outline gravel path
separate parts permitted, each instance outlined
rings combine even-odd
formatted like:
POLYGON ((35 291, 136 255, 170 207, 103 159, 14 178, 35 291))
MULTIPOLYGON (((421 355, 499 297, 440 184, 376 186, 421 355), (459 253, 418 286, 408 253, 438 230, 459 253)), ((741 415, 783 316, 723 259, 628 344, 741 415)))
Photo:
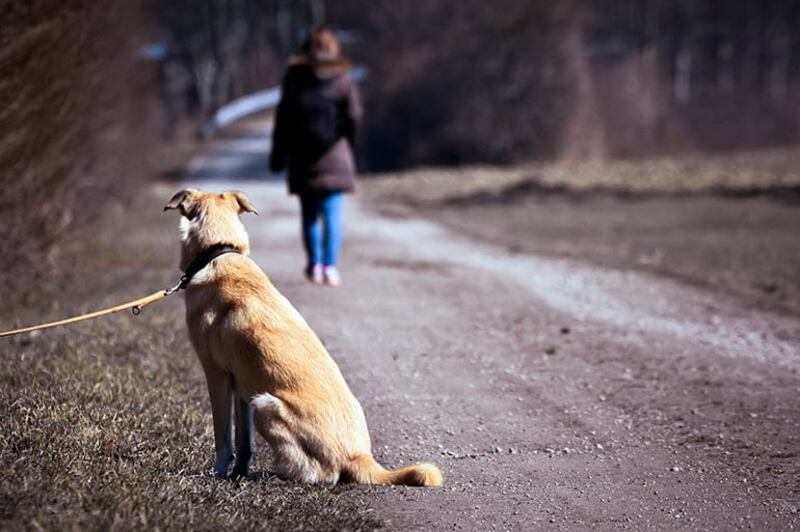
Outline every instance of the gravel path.
POLYGON ((447 479, 443 489, 363 488, 376 516, 390 530, 528 530, 538 528, 571 529, 792 529, 800 526, 800 325, 795 318, 739 307, 735 301, 673 281, 641 273, 602 269, 572 261, 521 254, 470 239, 430 222, 411 217, 385 218, 348 197, 342 267, 344 286, 339 289, 313 287, 303 282, 297 202, 286 195, 284 184, 266 174, 267 129, 256 121, 238 137, 222 141, 193 164, 190 183, 208 189, 240 188, 246 192, 262 214, 245 220, 251 235, 253 256, 320 335, 364 406, 378 459, 390 467, 421 460, 438 462, 447 479))

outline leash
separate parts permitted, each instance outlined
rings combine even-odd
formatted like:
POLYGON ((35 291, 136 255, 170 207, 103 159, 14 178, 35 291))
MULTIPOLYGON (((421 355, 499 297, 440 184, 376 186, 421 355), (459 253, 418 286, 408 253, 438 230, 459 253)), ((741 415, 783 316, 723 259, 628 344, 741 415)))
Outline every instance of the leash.
POLYGON ((221 255, 228 253, 241 253, 239 249, 226 244, 216 244, 197 255, 189 265, 177 284, 171 288, 162 290, 141 298, 104 309, 60 320, 3 332, 0 332, 0 338, 69 324, 94 318, 130 309, 134 315, 139 315, 145 306, 161 300, 187 287, 196 273, 200 271, 213 260, 221 255))
POLYGON ((173 288, 159 291, 139 299, 104 309, 61 320, 46 323, 12 330, 0 333, 0 337, 11 336, 24 333, 61 326, 110 314, 125 310, 130 309, 134 315, 138 315, 144 307, 169 296, 177 290, 177 285, 173 288))

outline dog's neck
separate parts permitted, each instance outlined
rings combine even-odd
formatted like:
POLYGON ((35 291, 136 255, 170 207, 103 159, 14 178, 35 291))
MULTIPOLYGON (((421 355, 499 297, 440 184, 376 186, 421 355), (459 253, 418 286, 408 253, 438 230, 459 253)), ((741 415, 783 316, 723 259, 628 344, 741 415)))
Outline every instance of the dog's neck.
POLYGON ((204 270, 213 260, 225 254, 232 253, 241 254, 238 248, 225 244, 217 244, 200 253, 191 261, 185 270, 179 288, 185 288, 191 284, 197 274, 204 270))

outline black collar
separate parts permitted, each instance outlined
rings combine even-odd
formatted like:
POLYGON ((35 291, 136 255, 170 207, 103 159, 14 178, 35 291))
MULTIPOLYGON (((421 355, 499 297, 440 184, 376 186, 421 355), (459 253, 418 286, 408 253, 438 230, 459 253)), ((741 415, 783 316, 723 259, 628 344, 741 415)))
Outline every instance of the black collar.
POLYGON ((229 244, 218 243, 211 246, 198 254, 190 263, 180 281, 178 289, 185 289, 191 281, 194 276, 216 258, 224 254, 231 253, 242 253, 239 249, 229 244))

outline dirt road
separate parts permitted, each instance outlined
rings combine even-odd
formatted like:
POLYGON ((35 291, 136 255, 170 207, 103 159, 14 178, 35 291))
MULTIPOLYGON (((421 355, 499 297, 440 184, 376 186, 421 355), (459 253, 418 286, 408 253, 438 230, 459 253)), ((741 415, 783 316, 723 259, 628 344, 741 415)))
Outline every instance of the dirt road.
POLYGON ((254 257, 322 337, 366 411, 377 458, 389 467, 422 460, 439 463, 447 479, 443 489, 363 488, 378 520, 391 530, 477 530, 584 529, 795 529, 800 522, 800 325, 794 317, 741 307, 736 300, 645 273, 598 268, 567 259, 545 258, 478 242, 422 219, 381 217, 353 199, 347 203, 343 263, 344 287, 337 289, 312 287, 303 281, 296 200, 285 195, 284 185, 264 174, 264 126, 257 124, 244 137, 224 141, 194 164, 191 183, 210 189, 238 187, 246 192, 263 213, 247 220, 254 257))

